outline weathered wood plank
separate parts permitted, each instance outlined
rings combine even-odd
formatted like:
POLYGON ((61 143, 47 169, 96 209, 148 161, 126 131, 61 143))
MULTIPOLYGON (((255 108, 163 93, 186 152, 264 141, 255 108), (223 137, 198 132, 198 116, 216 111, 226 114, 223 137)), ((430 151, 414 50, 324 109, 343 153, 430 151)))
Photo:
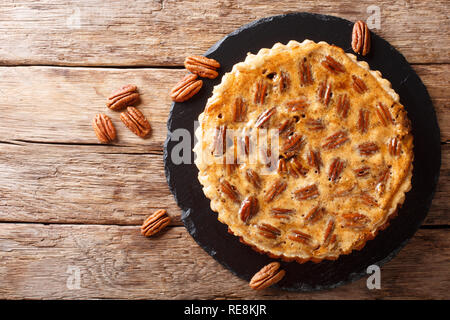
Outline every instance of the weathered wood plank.
POLYGON ((58 143, 93 144, 99 143, 92 128, 91 122, 96 113, 103 112, 110 116, 117 129, 117 145, 126 146, 142 146, 138 149, 146 151, 157 149, 162 150, 162 146, 167 134, 167 118, 171 103, 169 92, 171 88, 183 75, 186 71, 180 70, 141 69, 110 69, 34 67, 9 67, 0 69, 0 111, 2 115, 2 125, 0 129, 0 141, 22 140, 58 143), (142 139, 136 136, 123 125, 119 117, 119 113, 106 108, 106 98, 115 90, 126 83, 132 83, 138 86, 141 96, 141 102, 138 107, 150 121, 153 131, 148 139, 142 139))
MULTIPOLYGON (((9 141, 20 140, 59 143, 96 144, 97 140, 91 126, 91 120, 97 112, 104 112, 110 116, 115 124, 118 132, 118 145, 130 147, 141 150, 161 149, 167 134, 166 124, 171 102, 168 93, 172 87, 184 74, 185 70, 159 69, 121 69, 87 68, 35 67, 0 67, 0 111, 2 122, 0 129, 0 141, 9 141), (154 130, 150 138, 144 140, 135 136, 121 123, 118 113, 110 110, 105 106, 106 97, 114 90, 126 83, 134 83, 138 85, 142 98, 142 103, 138 106, 149 119, 154 130)), ((442 141, 450 140, 449 92, 450 80, 447 75, 450 71, 450 64, 446 65, 422 65, 414 67, 425 83, 433 100, 440 124, 442 141)))
POLYGON ((431 98, 433 105, 435 108, 441 133, 441 141, 446 142, 450 142, 450 92, 448 89, 450 86, 450 78, 446 75, 450 73, 450 64, 438 66, 434 65, 430 66, 424 65, 414 65, 413 68, 419 76, 426 87, 431 98))
POLYGON ((136 227, 122 226, 92 226, 21 224, 1 224, 0 225, 0 275, 0 298, 55 299, 123 298, 130 299, 297 299, 360 299, 369 298, 450 299, 448 288, 450 284, 448 267, 450 262, 450 243, 449 230, 420 230, 398 256, 381 268, 381 290, 367 290, 365 278, 332 290, 309 293, 286 292, 272 288, 259 292, 252 291, 245 281, 235 276, 203 251, 186 232, 184 228, 178 227, 170 228, 155 238, 149 239, 142 237, 136 227), (75 273, 79 269, 80 281, 78 290, 75 273))
POLYGON ((54 223, 130 224, 139 225, 149 214, 158 209, 165 208, 174 219, 174 224, 180 224, 179 218, 180 212, 168 188, 164 173, 163 155, 156 153, 127 153, 120 148, 96 146, 85 146, 81 148, 77 146, 31 145, 20 146, 19 145, 0 145, 0 221, 20 221, 54 223))
MULTIPOLYGON (((21 145, 0 144, 0 221, 23 222, 111 224, 138 225, 153 211, 165 207, 174 219, 173 224, 180 225, 180 211, 175 202, 165 180, 162 153, 126 153, 122 147, 24 144, 21 145)), ((442 169, 438 188, 424 225, 449 225, 450 221, 448 216, 450 188, 450 144, 444 144, 443 149, 442 169)))
MULTIPOLYGON (((281 1, 274 5, 270 2, 257 0, 235 1, 207 1, 200 4, 193 0, 176 1, 172 0, 144 1, 118 1, 110 2, 85 0, 75 2, 66 0, 55 3, 50 0, 38 1, 27 0, 19 1, 3 0, 0 10, 0 62, 4 65, 38 64, 53 65, 145 65, 180 65, 187 54, 201 54, 224 36, 242 25, 263 17, 291 12, 303 11, 334 15, 353 21, 368 18, 371 14, 367 10, 375 2, 366 0, 358 2, 357 6, 350 0, 337 2, 330 0, 319 2, 311 0, 302 1, 290 0, 281 1)), ((373 30, 398 48, 411 63, 450 62, 449 19, 448 2, 444 0, 436 1, 411 1, 403 2, 386 0, 375 3, 380 11, 380 30, 373 30)))

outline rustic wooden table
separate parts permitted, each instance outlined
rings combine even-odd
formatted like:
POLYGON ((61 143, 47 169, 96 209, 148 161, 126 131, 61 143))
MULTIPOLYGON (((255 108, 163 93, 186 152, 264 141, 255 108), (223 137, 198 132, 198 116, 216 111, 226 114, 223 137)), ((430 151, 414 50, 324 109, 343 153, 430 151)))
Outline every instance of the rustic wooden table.
POLYGON ((450 63, 449 1, 378 1, 380 28, 373 30, 392 44, 406 57, 429 90, 440 123, 442 148, 442 169, 437 191, 427 218, 418 232, 401 252, 381 269, 381 290, 367 290, 365 279, 330 290, 311 293, 296 293, 270 289, 260 292, 252 291, 246 283, 221 266, 195 243, 181 223, 180 211, 167 187, 163 167, 163 143, 167 135, 166 122, 171 102, 167 92, 185 74, 182 65, 185 55, 201 54, 222 37, 240 26, 262 17, 290 12, 303 11, 335 15, 354 21, 369 18, 375 2, 367 1, 280 1, 275 5, 270 1, 167 1, 60 1, 4 0, 0 9, 0 209, 0 299, 77 299, 100 298, 149 299, 252 299, 450 298, 450 235, 449 230, 450 152, 449 79, 450 63), (151 120, 153 135, 147 140, 139 139, 121 125, 118 115, 105 107, 105 98, 112 90, 126 83, 137 83, 142 95, 141 111, 151 120), (139 228, 146 215, 164 206, 173 218, 171 226, 159 236, 149 239, 140 235, 139 228), (99 145, 91 127, 91 119, 98 112, 106 112, 117 125, 118 142, 113 145, 99 145))

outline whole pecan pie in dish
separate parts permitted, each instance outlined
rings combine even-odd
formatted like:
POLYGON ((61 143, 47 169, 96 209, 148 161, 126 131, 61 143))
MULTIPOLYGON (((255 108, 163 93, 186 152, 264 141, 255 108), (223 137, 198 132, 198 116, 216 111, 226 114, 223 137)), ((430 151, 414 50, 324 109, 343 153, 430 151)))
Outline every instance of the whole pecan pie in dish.
POLYGON ((245 60, 233 66, 232 71, 224 75, 220 84, 215 87, 199 120, 196 136, 198 140, 194 148, 200 181, 205 194, 211 201, 212 210, 218 212, 218 220, 227 225, 230 232, 255 249, 271 256, 301 262, 334 259, 355 249, 360 249, 381 230, 386 227, 405 199, 405 194, 411 187, 413 152, 413 141, 406 112, 388 80, 383 79, 380 72, 370 70, 367 63, 358 61, 354 55, 345 53, 341 48, 325 43, 306 40, 301 43, 292 40, 286 45, 277 43, 270 49, 262 49, 255 55, 249 53, 245 60))

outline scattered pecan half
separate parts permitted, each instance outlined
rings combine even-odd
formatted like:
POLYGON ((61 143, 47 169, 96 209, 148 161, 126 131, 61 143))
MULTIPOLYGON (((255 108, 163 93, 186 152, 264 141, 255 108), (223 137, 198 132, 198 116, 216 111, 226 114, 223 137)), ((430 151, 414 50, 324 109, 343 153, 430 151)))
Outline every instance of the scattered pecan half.
POLYGON ((107 107, 113 110, 118 111, 124 109, 125 107, 133 105, 137 103, 139 99, 139 94, 137 91, 137 86, 129 84, 122 87, 113 93, 108 97, 107 103, 107 107))
POLYGON ((345 162, 339 158, 335 158, 331 164, 329 170, 328 176, 329 178, 332 182, 336 182, 339 178, 344 168, 345 162))
POLYGON ((354 169, 354 173, 355 173, 357 177, 363 177, 369 174, 370 172, 370 167, 364 166, 356 169, 354 169))
POLYGON ((305 217, 305 221, 309 223, 313 223, 317 221, 322 217, 325 212, 325 208, 320 206, 319 204, 311 209, 305 217))
POLYGON ((367 132, 369 125, 369 116, 370 112, 368 110, 360 109, 359 114, 358 124, 358 128, 359 130, 362 134, 367 132))
POLYGON ((189 99, 195 95, 201 88, 203 84, 203 81, 198 79, 196 74, 188 74, 179 82, 173 87, 170 93, 171 99, 176 102, 183 102, 189 99))
POLYGON ((337 97, 336 108, 337 113, 343 118, 345 118, 349 115, 348 114, 350 107, 350 100, 347 94, 342 94, 337 97))
POLYGON ((280 264, 277 262, 272 262, 264 267, 251 278, 249 285, 253 290, 261 290, 266 288, 278 282, 283 278, 285 274, 284 270, 280 269, 280 264))
POLYGON ((345 70, 344 66, 333 58, 331 56, 327 55, 325 58, 321 63, 325 68, 333 73, 340 73, 345 72, 345 70))
POLYGON ((295 131, 295 120, 291 118, 287 119, 282 123, 278 129, 279 133, 280 136, 284 138, 288 137, 291 134, 295 131))
POLYGON ((144 138, 148 136, 151 130, 151 126, 146 118, 139 110, 134 107, 127 107, 126 111, 120 114, 120 118, 127 127, 131 131, 139 137, 144 138))
POLYGON ((281 93, 285 92, 289 87, 290 85, 290 80, 289 73, 284 71, 281 71, 280 74, 280 79, 279 88, 281 93))
POLYGON ((366 192, 361 192, 359 196, 363 203, 367 205, 368 206, 373 207, 377 207, 378 205, 378 204, 375 198, 374 198, 366 192))
POLYGON ((393 123, 393 120, 390 112, 387 107, 382 104, 383 103, 378 103, 375 109, 377 114, 379 118, 381 123, 385 126, 390 125, 388 124, 393 123))
POLYGON ((312 238, 310 235, 298 230, 291 230, 290 234, 288 236, 289 239, 293 241, 299 242, 304 244, 309 245, 311 244, 312 238))
POLYGON ((354 90, 360 94, 361 94, 368 90, 368 89, 363 80, 359 78, 354 75, 352 75, 352 79, 353 81, 352 83, 354 90))
POLYGON ((287 186, 287 183, 281 180, 276 180, 272 185, 266 192, 264 196, 264 200, 267 202, 271 202, 271 201, 285 190, 287 186))
POLYGON ((223 165, 225 170, 225 174, 229 176, 230 175, 232 175, 239 166, 240 165, 238 160, 237 151, 237 144, 236 146, 237 137, 235 137, 235 142, 233 146, 235 153, 234 151, 233 156, 230 155, 223 157, 223 165))
POLYGON ((297 178, 300 176, 301 176, 305 177, 308 171, 307 169, 303 167, 303 166, 297 158, 292 158, 287 164, 287 168, 289 175, 294 176, 292 177, 297 178))
POLYGON ((245 101, 240 97, 239 97, 235 99, 235 102, 232 109, 232 118, 233 122, 240 122, 245 121, 247 111, 247 107, 245 101))
POLYGON ((224 194, 229 197, 232 201, 239 203, 240 201, 239 202, 240 195, 235 186, 231 185, 227 180, 223 180, 220 184, 220 189, 222 192, 224 194))
POLYGON ((358 149, 360 154, 366 156, 370 156, 378 152, 379 150, 379 148, 375 143, 371 142, 367 142, 359 145, 358 144, 358 149))
POLYGON ((349 187, 348 186, 342 189, 338 189, 334 191, 334 196, 335 198, 344 197, 349 197, 352 193, 356 185, 355 184, 349 187))
POLYGON ((239 140, 240 144, 241 152, 247 156, 249 155, 250 149, 250 138, 249 136, 245 134, 239 140))
POLYGON ((114 126, 111 120, 107 115, 103 114, 100 113, 95 116, 92 123, 93 128, 98 139, 101 143, 109 143, 116 139, 116 131, 114 126))
POLYGON ((382 170, 380 174, 377 182, 380 183, 387 183, 388 180, 390 175, 390 169, 391 168, 387 167, 383 170, 382 170))
POLYGON ((303 146, 305 142, 305 140, 302 135, 300 135, 295 133, 287 138, 282 147, 281 152, 288 158, 289 158, 295 155, 303 146))
POLYGON ((225 174, 228 176, 232 175, 239 166, 239 164, 235 163, 226 163, 224 164, 225 170, 225 174))
POLYGON ((239 215, 241 219, 244 223, 248 223, 249 220, 258 212, 259 208, 258 201, 256 197, 252 196, 248 196, 243 202, 242 200, 241 206, 239 210, 239 215))
POLYGON ((339 131, 325 139, 325 143, 321 146, 326 150, 329 150, 337 148, 349 140, 348 135, 345 131, 339 131))
POLYGON ((381 195, 384 193, 386 186, 387 183, 390 176, 390 169, 388 166, 386 169, 382 170, 378 178, 377 183, 375 187, 376 192, 380 195, 381 195))
POLYGON ((267 145, 259 148, 258 148, 260 153, 259 162, 262 164, 266 165, 266 167, 272 167, 272 166, 277 164, 278 162, 275 158, 275 157, 270 146, 267 145))
POLYGON ((257 83, 256 81, 255 87, 254 102, 256 104, 263 104, 265 100, 267 89, 267 85, 264 80, 260 79, 257 83))
POLYGON ((198 75, 198 76, 213 79, 217 77, 218 73, 216 69, 220 68, 220 63, 213 59, 204 57, 204 56, 193 55, 186 58, 184 62, 185 68, 191 72, 198 75))
POLYGON ((247 169, 246 173, 246 177, 247 179, 255 188, 260 189, 261 187, 261 180, 259 176, 255 171, 251 169, 247 169))
POLYGON ((341 215, 344 220, 344 226, 347 227, 360 228, 364 227, 370 222, 370 218, 363 214, 357 213, 346 213, 341 215))
POLYGON ((304 59, 300 64, 299 68, 300 76, 300 83, 305 86, 309 85, 313 83, 312 73, 311 70, 311 65, 307 62, 304 59))
POLYGON ((323 80, 319 85, 317 93, 318 95, 319 102, 320 102, 326 106, 328 106, 329 103, 331 99, 332 91, 331 83, 327 82, 329 81, 323 80))
POLYGON ((318 172, 316 173, 320 173, 320 168, 323 164, 322 163, 321 155, 320 154, 320 150, 316 150, 310 149, 307 155, 308 164, 312 167, 318 172))
POLYGON ((288 111, 293 112, 304 111, 308 105, 308 104, 305 98, 300 98, 300 99, 287 102, 286 104, 288 109, 288 111))
POLYGON ((162 209, 159 209, 147 218, 143 223, 141 227, 141 234, 147 237, 151 236, 159 232, 164 228, 170 223, 170 218, 167 214, 166 210, 162 209))
POLYGON ((274 239, 281 235, 281 231, 275 227, 269 224, 265 223, 262 223, 258 225, 257 224, 258 232, 261 236, 271 239, 274 239))
POLYGON ((307 200, 315 198, 318 196, 319 196, 319 192, 318 188, 316 184, 313 184, 300 189, 295 191, 294 194, 297 200, 307 200))
POLYGON ((305 121, 305 124, 308 128, 308 130, 315 131, 319 131, 325 129, 325 125, 322 119, 309 119, 305 121))
POLYGON ((400 154, 401 148, 399 139, 396 137, 389 139, 388 147, 389 153, 393 156, 397 156, 400 154))
POLYGON ((280 208, 272 208, 270 211, 272 217, 279 219, 286 219, 290 217, 295 211, 294 209, 280 208))
POLYGON ((287 173, 287 167, 286 160, 285 158, 281 158, 278 160, 277 171, 279 174, 283 174, 287 173))
POLYGON ((330 244, 331 242, 332 236, 333 230, 334 232, 335 223, 333 219, 330 219, 327 224, 327 226, 324 233, 323 245, 326 246, 330 244))
POLYGON ((360 54, 364 56, 367 55, 370 49, 371 40, 370 37, 370 32, 368 27, 366 23, 360 20, 355 23, 353 27, 352 36, 352 43, 351 43, 353 51, 360 54))
POLYGON ((222 125, 218 127, 216 127, 213 146, 212 147, 214 156, 221 156, 225 153, 226 149, 226 135, 227 127, 226 125, 222 125))
POLYGON ((276 107, 273 107, 266 110, 258 116, 255 125, 256 128, 259 128, 266 124, 276 111, 276 107))

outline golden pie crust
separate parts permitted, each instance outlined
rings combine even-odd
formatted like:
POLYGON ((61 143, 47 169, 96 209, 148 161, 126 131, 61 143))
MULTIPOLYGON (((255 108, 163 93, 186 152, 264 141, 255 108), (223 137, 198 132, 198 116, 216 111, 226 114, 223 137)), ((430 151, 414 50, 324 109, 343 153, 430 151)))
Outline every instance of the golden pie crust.
POLYGON ((288 261, 295 260, 301 263, 311 260, 317 262, 327 259, 335 259, 356 249, 360 249, 381 230, 386 227, 405 199, 405 194, 411 187, 413 152, 413 141, 406 112, 388 80, 383 79, 379 71, 371 71, 367 63, 358 61, 354 55, 345 53, 342 49, 324 42, 306 40, 301 43, 292 40, 286 45, 277 43, 270 49, 261 49, 256 55, 248 54, 245 60, 233 66, 232 71, 224 75, 220 84, 215 87, 200 118, 196 132, 195 159, 204 193, 211 201, 212 210, 218 212, 218 220, 228 226, 229 231, 256 250, 288 261))

